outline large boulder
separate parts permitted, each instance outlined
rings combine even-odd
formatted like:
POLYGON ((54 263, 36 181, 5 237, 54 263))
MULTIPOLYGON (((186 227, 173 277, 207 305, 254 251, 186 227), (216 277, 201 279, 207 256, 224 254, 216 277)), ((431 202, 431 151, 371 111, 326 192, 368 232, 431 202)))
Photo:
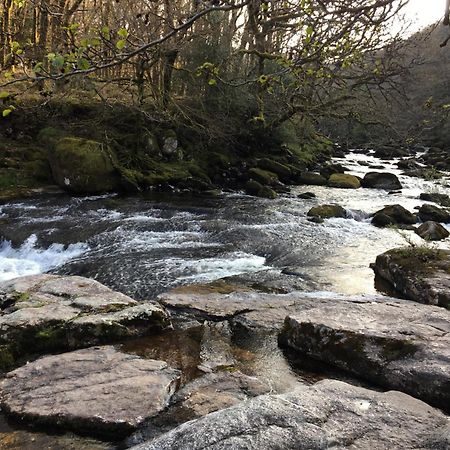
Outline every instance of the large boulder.
POLYGON ((372 220, 372 224, 379 227, 383 227, 391 225, 410 225, 415 224, 417 220, 416 216, 400 205, 390 205, 374 213, 372 220))
POLYGON ((449 223, 450 221, 450 213, 446 210, 433 205, 427 204, 423 204, 420 208, 418 213, 419 217, 423 222, 430 221, 449 223))
POLYGON ((219 450, 320 450, 328 448, 365 450, 384 449, 398 450, 415 448, 424 450, 445 449, 450 443, 447 418, 440 412, 419 401, 398 392, 380 393, 334 380, 326 380, 311 386, 303 386, 288 394, 263 396, 186 423, 156 439, 132 448, 132 450, 198 450, 202 449, 219 450))
POLYGON ((389 190, 389 191, 402 189, 402 186, 399 180, 395 174, 388 173, 382 172, 370 172, 366 174, 361 182, 361 185, 366 188, 372 188, 389 190))
POLYGON ((334 218, 346 218, 347 214, 345 209, 339 205, 320 205, 310 209, 307 214, 308 217, 319 217, 323 219, 334 218))
POLYGON ((360 179, 358 177, 348 174, 332 174, 329 179, 328 186, 337 188, 352 189, 357 189, 361 187, 360 179))
POLYGON ((47 356, 7 374, 6 378, 0 384, 0 403, 2 410, 9 416, 34 424, 71 429, 78 432, 111 437, 115 439, 130 433, 145 420, 160 413, 165 407, 175 389, 180 373, 162 361, 151 360, 120 352, 111 347, 95 347, 53 356, 47 356))
POLYGON ((42 353, 54 351, 61 351, 120 341, 124 339, 142 336, 158 331, 168 326, 170 322, 167 313, 157 304, 151 302, 139 303, 131 298, 108 288, 96 281, 80 277, 45 275, 37 275, 14 279, 0 284, 0 370, 5 370, 15 365, 18 358, 31 353, 42 353))
POLYGON ((280 336, 281 342, 305 355, 334 366, 387 388, 402 391, 436 406, 450 410, 450 311, 440 308, 412 303, 370 302, 355 304, 350 310, 345 302, 326 305, 287 317, 283 331, 280 336))
POLYGON ((377 256, 375 264, 370 264, 376 275, 391 285, 394 290, 406 298, 418 302, 446 307, 450 309, 450 251, 441 250, 425 247, 410 247, 401 249, 394 249, 377 256))
POLYGON ((450 236, 450 233, 440 223, 431 221, 426 221, 428 222, 423 223, 419 228, 415 230, 416 234, 417 234, 425 240, 430 241, 437 241, 445 239, 450 236))
POLYGON ((272 189, 268 186, 263 185, 257 181, 252 179, 246 182, 245 189, 247 194, 263 198, 275 199, 277 197, 277 193, 272 189))
POLYGON ((65 137, 55 142, 49 149, 49 162, 55 182, 61 187, 67 191, 74 194, 95 194, 108 192, 119 190, 121 185, 119 172, 116 169, 112 152, 109 148, 100 142, 74 137, 65 137))
POLYGON ((253 168, 249 169, 248 174, 249 178, 254 180, 262 184, 263 185, 275 185, 279 184, 279 181, 277 175, 271 172, 258 168, 253 168))

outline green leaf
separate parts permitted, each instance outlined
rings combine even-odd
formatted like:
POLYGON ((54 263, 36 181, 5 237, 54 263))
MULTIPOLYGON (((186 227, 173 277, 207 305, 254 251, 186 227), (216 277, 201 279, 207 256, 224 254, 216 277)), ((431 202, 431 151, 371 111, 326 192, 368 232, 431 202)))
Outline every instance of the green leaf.
POLYGON ((77 63, 77 68, 80 70, 86 70, 90 68, 90 64, 88 60, 85 58, 80 58, 77 63))
POLYGON ((62 68, 64 66, 65 60, 64 56, 60 55, 56 55, 54 59, 53 57, 52 64, 53 66, 58 69, 62 68))
POLYGON ((0 94, 0 100, 3 100, 9 97, 10 94, 9 93, 5 91, 1 91, 0 94))
POLYGON ((126 41, 124 40, 119 40, 116 44, 117 49, 119 50, 123 50, 126 45, 126 41))
POLYGON ((127 38, 129 34, 127 30, 124 28, 120 28, 122 29, 119 29, 117 33, 119 37, 123 38, 121 39, 125 39, 127 38))
POLYGON ((215 86, 217 85, 217 81, 214 79, 210 79, 208 82, 209 85, 211 86, 215 86))
POLYGON ((12 112, 13 110, 10 108, 3 110, 2 115, 4 117, 5 117, 9 116, 12 112))

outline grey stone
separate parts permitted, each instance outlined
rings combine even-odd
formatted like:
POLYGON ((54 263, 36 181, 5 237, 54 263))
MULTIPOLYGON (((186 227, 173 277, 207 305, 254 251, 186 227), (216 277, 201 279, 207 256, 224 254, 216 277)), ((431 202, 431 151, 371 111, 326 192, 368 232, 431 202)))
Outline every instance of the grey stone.
POLYGON ((436 406, 450 410, 450 312, 442 308, 405 302, 378 302, 354 303, 351 308, 344 301, 333 304, 325 305, 287 317, 283 331, 280 337, 281 342, 311 357, 345 370, 362 378, 389 388, 403 391, 436 406))
POLYGON ((0 284, 0 303, 2 307, 0 313, 0 370, 10 369, 19 357, 32 353, 42 353, 56 350, 60 351, 114 342, 122 339, 142 336, 166 327, 169 323, 168 315, 158 304, 150 302, 140 304, 131 298, 110 289, 96 281, 80 277, 75 277, 48 275, 38 275, 14 279, 0 284))
POLYGON ((150 420, 127 440, 127 446, 136 445, 157 437, 183 423, 229 407, 254 397, 269 393, 270 388, 256 378, 245 375, 238 371, 233 372, 226 372, 210 373, 191 382, 175 393, 171 400, 168 408, 160 415, 150 420))
POLYGON ((34 424, 55 426, 89 434, 111 436, 116 438, 129 433, 145 420, 156 415, 165 408, 176 386, 180 371, 171 368, 163 361, 147 360, 117 351, 111 346, 85 349, 53 356, 47 356, 7 374, 6 378, 0 384, 0 402, 2 410, 8 415, 34 424))
POLYGON ((133 448, 133 450, 265 450, 293 450, 354 449, 363 450, 446 449, 450 444, 450 432, 447 418, 440 412, 419 401, 398 392, 379 393, 341 382, 327 380, 310 387, 302 387, 292 393, 270 396, 261 396, 249 401, 186 423, 158 438, 133 448))
POLYGON ((376 275, 386 281, 399 293, 407 299, 422 303, 440 306, 450 309, 450 251, 422 248, 406 248, 404 249, 394 249, 377 256, 375 264, 370 264, 376 275))
POLYGON ((450 213, 446 210, 433 205, 425 204, 420 207, 418 215, 423 222, 430 221, 449 223, 450 221, 450 213))

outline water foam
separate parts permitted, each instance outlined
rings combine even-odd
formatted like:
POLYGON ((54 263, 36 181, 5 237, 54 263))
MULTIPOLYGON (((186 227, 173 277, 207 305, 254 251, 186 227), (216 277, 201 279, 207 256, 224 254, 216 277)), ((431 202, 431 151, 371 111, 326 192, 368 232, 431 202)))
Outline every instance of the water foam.
POLYGON ((179 277, 177 281, 188 282, 211 282, 223 278, 242 274, 258 272, 269 267, 265 266, 266 258, 246 253, 238 252, 229 255, 223 258, 206 258, 197 260, 179 261, 179 269, 191 272, 191 275, 179 277))
POLYGON ((17 249, 13 248, 11 242, 7 241, 0 242, 0 281, 4 281, 18 277, 43 273, 60 266, 72 259, 78 257, 90 249, 88 245, 83 243, 71 244, 66 247, 61 244, 53 244, 45 250, 37 246, 37 236, 33 234, 17 249))

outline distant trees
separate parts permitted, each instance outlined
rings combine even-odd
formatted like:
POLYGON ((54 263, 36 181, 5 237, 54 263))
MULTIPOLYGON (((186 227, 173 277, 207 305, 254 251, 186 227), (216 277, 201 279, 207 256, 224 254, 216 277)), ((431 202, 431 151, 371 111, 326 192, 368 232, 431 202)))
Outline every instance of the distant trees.
POLYGON ((400 40, 392 35, 388 24, 408 0, 226 0, 222 1, 174 0, 2 0, 0 31, 0 85, 4 91, 26 89, 29 84, 51 91, 72 87, 70 83, 93 86, 106 99, 104 86, 119 86, 122 94, 128 92, 128 101, 143 109, 150 108, 164 120, 184 120, 211 133, 235 134, 237 128, 262 129, 272 130, 294 118, 305 126, 323 117, 349 114, 344 106, 362 92, 368 93, 370 87, 381 87, 402 71, 395 56, 400 40))

